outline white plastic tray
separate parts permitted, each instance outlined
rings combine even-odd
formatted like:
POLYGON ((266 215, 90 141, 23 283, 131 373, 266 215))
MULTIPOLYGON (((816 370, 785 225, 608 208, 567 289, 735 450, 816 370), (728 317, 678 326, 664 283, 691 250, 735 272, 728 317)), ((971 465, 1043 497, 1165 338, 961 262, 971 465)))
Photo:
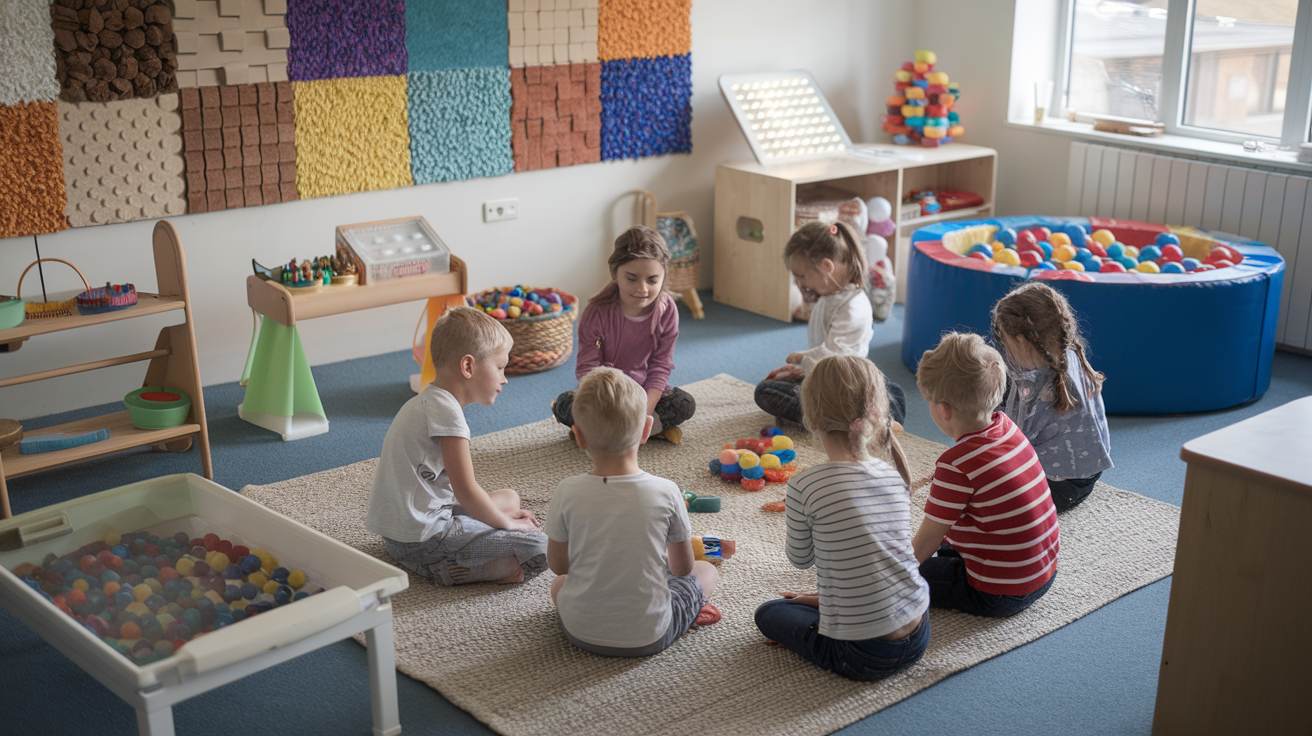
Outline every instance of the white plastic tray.
POLYGON ((409 586, 406 573, 264 507, 224 487, 193 474, 178 474, 144 481, 0 520, 0 547, 24 546, 0 553, 0 604, 112 691, 137 708, 141 733, 150 736, 173 734, 171 705, 352 635, 367 631, 375 734, 386 736, 401 733, 397 712, 390 597, 409 586), (121 655, 10 572, 23 563, 39 564, 48 553, 61 555, 105 537, 111 531, 123 533, 166 525, 182 529, 220 528, 267 549, 282 561, 303 568, 328 590, 198 637, 166 659, 141 666, 121 655))

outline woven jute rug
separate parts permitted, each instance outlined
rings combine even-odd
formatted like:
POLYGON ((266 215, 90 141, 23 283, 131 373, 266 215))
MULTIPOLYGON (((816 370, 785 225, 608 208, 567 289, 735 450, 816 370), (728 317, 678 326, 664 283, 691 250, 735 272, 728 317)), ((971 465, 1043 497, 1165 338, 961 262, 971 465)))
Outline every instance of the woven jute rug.
MULTIPOLYGON (((1100 483, 1087 502, 1062 516, 1059 573, 1050 591, 1029 609, 1009 619, 995 620, 936 610, 931 613, 932 641, 923 659, 906 672, 878 683, 859 684, 816 669, 788 650, 768 646, 753 624, 754 608, 784 591, 814 591, 815 572, 795 570, 784 557, 784 515, 760 510, 763 503, 783 498, 783 484, 753 493, 711 475, 706 465, 728 440, 756 436, 772 419, 754 406, 751 385, 724 374, 683 387, 697 399, 697 415, 686 424, 681 447, 657 440, 641 447, 640 463, 646 471, 672 479, 685 489, 724 499, 721 513, 690 515, 694 534, 717 534, 738 541, 738 553, 720 566, 721 580, 712 600, 724 614, 721 622, 691 631, 664 652, 644 659, 609 659, 574 648, 562 634, 549 595, 550 572, 522 585, 481 584, 444 589, 411 575, 410 588, 393 599, 398 670, 426 683, 494 730, 506 734, 663 734, 706 732, 720 735, 827 734, 891 705, 948 676, 1045 635, 1172 572, 1179 508, 1100 483)), ((552 419, 475 438, 472 443, 476 476, 485 489, 514 487, 541 519, 559 479, 590 470, 590 462, 552 419)), ((283 482, 243 488, 246 496, 381 559, 388 559, 380 541, 363 527, 376 460, 363 462, 283 482)), ((929 478, 942 445, 906 434, 900 436, 910 460, 915 489, 912 504, 913 526, 919 524, 929 478)), ((801 432, 794 434, 802 467, 826 460, 818 441, 801 432)))

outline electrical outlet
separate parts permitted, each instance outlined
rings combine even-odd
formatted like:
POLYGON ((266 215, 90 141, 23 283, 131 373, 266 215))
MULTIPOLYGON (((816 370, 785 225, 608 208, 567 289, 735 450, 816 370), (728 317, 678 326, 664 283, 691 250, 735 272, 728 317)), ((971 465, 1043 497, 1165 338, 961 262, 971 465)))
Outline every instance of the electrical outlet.
POLYGON ((485 222, 494 222, 515 219, 518 215, 518 200, 515 198, 489 201, 483 204, 483 218, 485 222))

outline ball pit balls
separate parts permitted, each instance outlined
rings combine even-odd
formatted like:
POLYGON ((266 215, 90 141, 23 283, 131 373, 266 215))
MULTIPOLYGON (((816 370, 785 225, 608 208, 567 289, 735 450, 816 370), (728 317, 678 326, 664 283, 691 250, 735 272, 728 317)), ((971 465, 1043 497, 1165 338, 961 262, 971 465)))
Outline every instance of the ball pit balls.
POLYGON ((1143 273, 1160 273, 1161 271, 1159 267, 1155 262, 1149 260, 1145 260, 1140 262, 1135 266, 1134 270, 1143 273))
POLYGON ((1107 257, 1114 259, 1118 259, 1125 255, 1125 246, 1118 242, 1114 242, 1106 246, 1107 257))
POLYGON ((1040 263, 1038 267, 1043 270, 1057 270, 1057 268, 1051 261, 1045 261, 1040 263))
POLYGON ((1015 247, 1017 243, 1017 234, 1014 229, 1003 227, 998 230, 994 236, 996 241, 1000 242, 1009 247, 1015 247))
POLYGON ((1053 254, 1053 248, 1052 244, 1046 241, 1039 241, 1037 244, 1044 254, 1044 259, 1047 260, 1052 258, 1053 254))
POLYGON ((1160 258, 1169 262, 1179 262, 1183 260, 1183 252, 1179 245, 1169 243, 1161 246, 1161 254, 1160 258))
POLYGON ((1046 239, 1056 247, 1060 246, 1073 245, 1072 241, 1068 234, 1061 232, 1054 232, 1046 239))
POLYGON ((1194 258, 1183 258, 1181 264, 1186 271, 1187 272, 1197 271, 1202 264, 1202 262, 1194 258))
POLYGON ((1168 244, 1179 246, 1180 244, 1180 240, 1178 236, 1172 233, 1163 232, 1158 234, 1155 239, 1155 245, 1160 246, 1164 246, 1168 244))
POLYGON ((1161 273, 1185 273, 1186 271, 1184 267, 1180 262, 1168 261, 1161 265, 1160 269, 1161 273))
POLYGON ((1148 260, 1151 261, 1155 261, 1163 256, 1161 249, 1156 246, 1146 246, 1139 251, 1138 257, 1140 261, 1148 260))
POLYGON ((1101 264, 1098 270, 1103 273, 1123 273, 1127 271, 1124 265, 1114 260, 1110 260, 1101 264))
POLYGON ((1074 260, 1069 260, 1062 264, 1065 270, 1079 271, 1081 272, 1085 270, 1085 268, 1082 263, 1074 260))
POLYGON ((1021 263, 1019 255, 1015 250, 1008 248, 1002 248, 993 255, 993 261, 1007 265, 1017 266, 1021 263))
POLYGON ((1069 262, 1075 257, 1076 253, 1074 248, 1067 244, 1056 246, 1051 256, 1053 260, 1064 262, 1069 262))
POLYGON ((1105 229, 1101 229, 1092 233, 1091 238, 1103 246, 1106 247, 1115 242, 1115 235, 1111 230, 1105 229))
POLYGON ((550 312, 561 312, 564 308, 563 302, 559 294, 553 291, 521 285, 508 290, 491 290, 485 291, 474 297, 475 306, 497 319, 517 319, 538 316, 550 312))
POLYGON ((114 532, 63 556, 46 555, 41 566, 26 564, 14 569, 16 575, 62 611, 130 660, 142 665, 172 656, 180 648, 198 636, 312 594, 304 571, 277 567, 275 557, 264 549, 254 551, 211 533, 193 540, 181 532, 164 538, 145 532, 122 534, 114 532))

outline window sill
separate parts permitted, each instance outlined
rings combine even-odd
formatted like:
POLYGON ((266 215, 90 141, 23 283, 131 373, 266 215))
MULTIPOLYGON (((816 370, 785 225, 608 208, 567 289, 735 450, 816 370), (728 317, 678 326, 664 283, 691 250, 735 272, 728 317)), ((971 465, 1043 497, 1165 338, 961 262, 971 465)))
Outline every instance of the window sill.
POLYGON ((1168 134, 1156 137, 1145 137, 1096 131, 1088 123, 1075 123, 1049 117, 1041 126, 1028 121, 1011 120, 1006 123, 1007 127, 1044 133, 1100 143, 1220 161, 1227 164, 1276 170, 1307 175, 1312 174, 1312 163, 1300 163, 1294 151, 1247 152, 1238 144, 1215 141, 1168 134))

